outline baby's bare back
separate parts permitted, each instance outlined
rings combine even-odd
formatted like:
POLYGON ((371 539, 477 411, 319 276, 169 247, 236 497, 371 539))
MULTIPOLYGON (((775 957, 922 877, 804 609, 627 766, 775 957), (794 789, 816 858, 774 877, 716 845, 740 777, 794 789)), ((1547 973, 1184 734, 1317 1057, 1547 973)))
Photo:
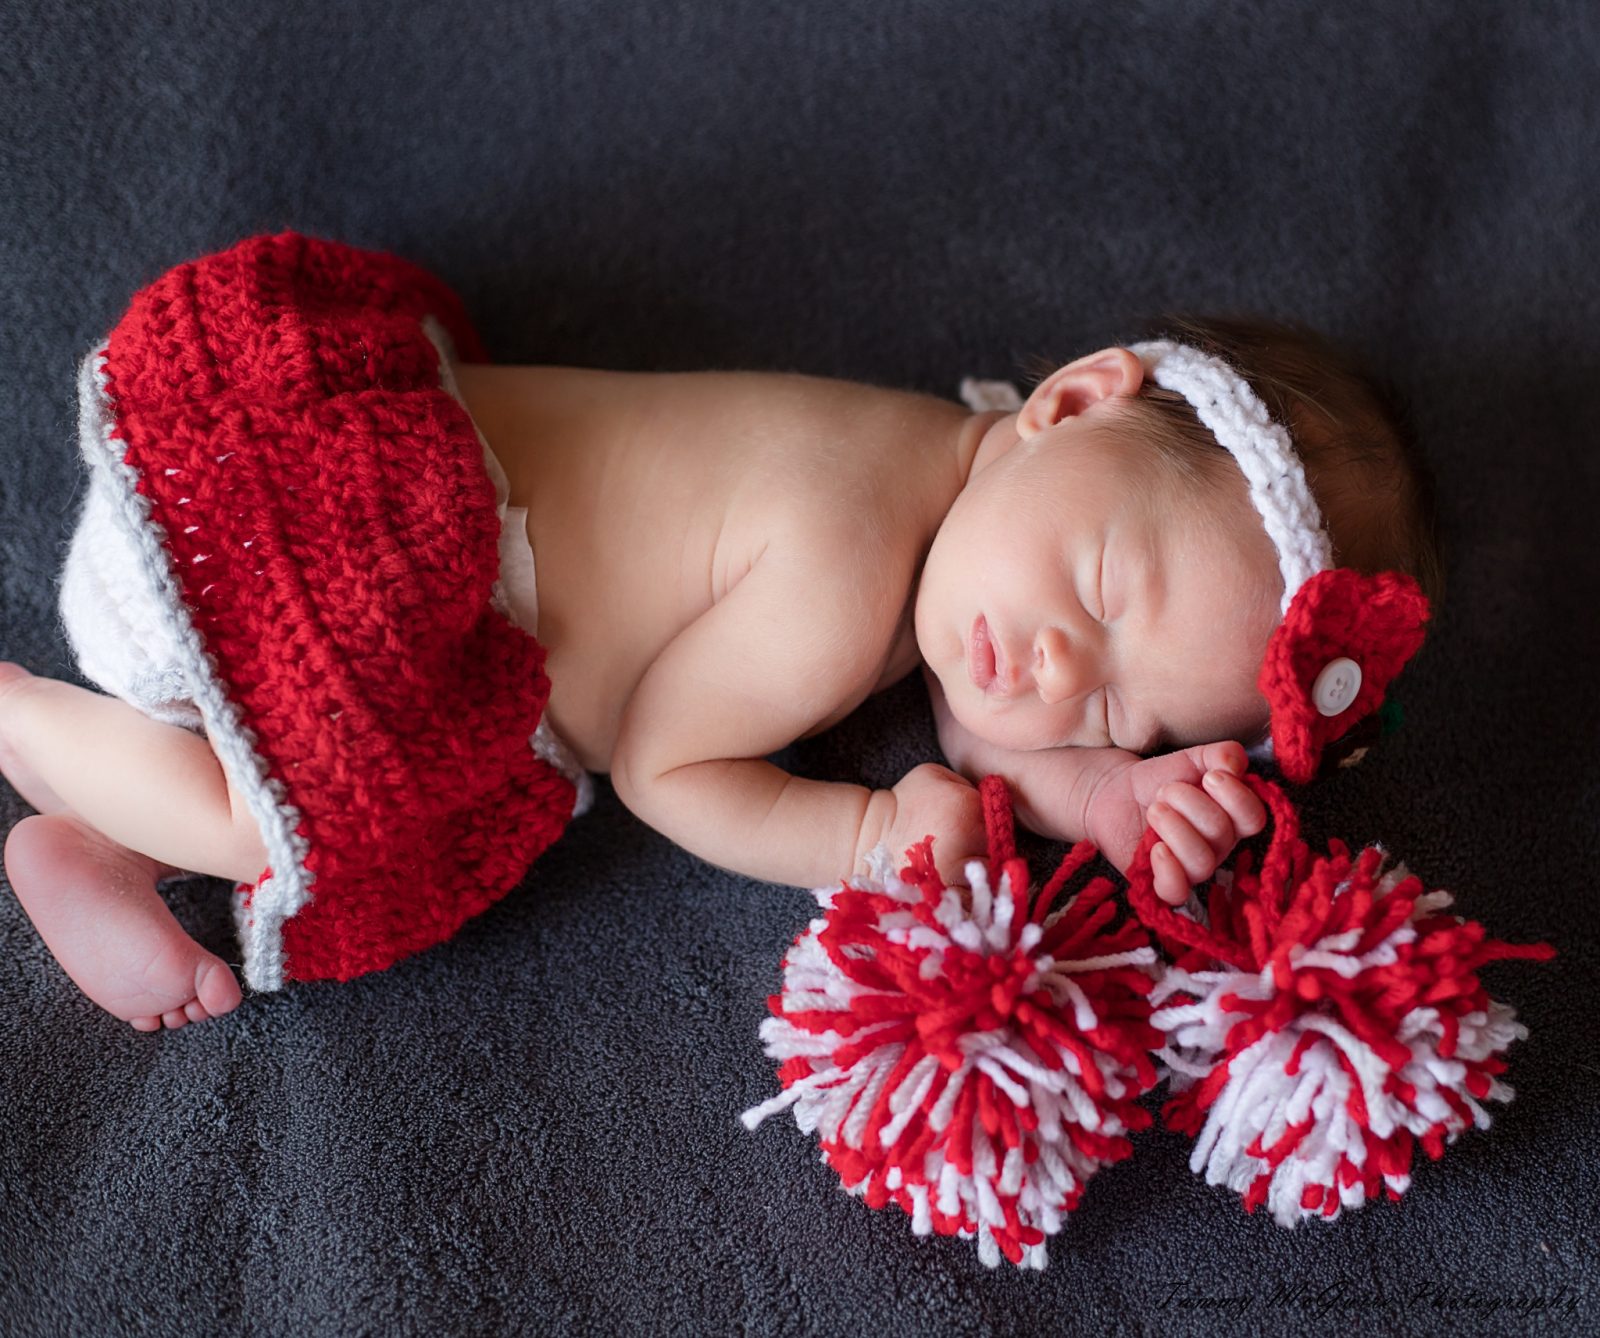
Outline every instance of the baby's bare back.
MULTIPOLYGON (((769 588, 783 609, 751 600, 751 636, 769 639, 773 614, 787 637, 837 650, 821 659, 830 671, 808 676, 803 706, 781 679, 763 683, 762 655, 745 655, 736 632, 710 651, 720 662, 697 667, 685 656, 681 678, 681 713, 654 728, 678 730, 703 710, 716 719, 719 742, 739 697, 771 723, 775 713, 791 721, 795 737, 834 724, 873 691, 895 681, 917 665, 909 605, 922 556, 959 485, 955 466, 957 438, 971 418, 960 405, 927 396, 799 375, 748 373, 630 374, 565 368, 461 366, 457 373, 462 395, 509 477, 512 505, 526 506, 537 571, 539 640, 548 648, 551 721, 590 770, 610 771, 625 713, 642 679, 684 631, 699 622, 758 567, 782 572, 769 588), (766 687, 789 700, 757 706, 766 687), (716 700, 699 697, 711 682, 722 684, 716 700), (727 656, 748 659, 748 677, 727 656)), ((752 737, 751 748, 770 751, 766 737, 752 737)))

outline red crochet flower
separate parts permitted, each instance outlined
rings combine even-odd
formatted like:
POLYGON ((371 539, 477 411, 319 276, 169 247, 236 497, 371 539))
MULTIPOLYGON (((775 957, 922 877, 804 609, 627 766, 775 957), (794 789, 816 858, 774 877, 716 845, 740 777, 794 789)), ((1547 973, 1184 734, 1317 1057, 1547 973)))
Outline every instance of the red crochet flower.
POLYGON ((1323 749, 1381 706, 1387 687, 1421 645, 1430 607, 1414 579, 1394 571, 1368 576, 1346 567, 1320 571, 1302 585, 1269 642, 1257 684, 1270 703, 1273 752, 1283 776, 1296 783, 1306 783, 1315 775, 1323 749))

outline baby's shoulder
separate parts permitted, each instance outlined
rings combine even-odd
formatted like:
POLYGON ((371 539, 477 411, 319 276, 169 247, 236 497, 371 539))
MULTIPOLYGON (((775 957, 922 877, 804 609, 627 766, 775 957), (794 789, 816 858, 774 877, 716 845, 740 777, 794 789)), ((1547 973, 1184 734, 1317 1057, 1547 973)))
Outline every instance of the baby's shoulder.
POLYGON ((919 549, 929 507, 933 468, 943 457, 941 448, 967 414, 961 406, 931 396, 858 383, 797 375, 762 377, 755 384, 765 404, 753 418, 758 430, 738 435, 737 450, 743 485, 735 499, 741 506, 754 500, 773 526, 817 544, 831 539, 847 548, 869 546, 880 552, 902 545, 919 549))

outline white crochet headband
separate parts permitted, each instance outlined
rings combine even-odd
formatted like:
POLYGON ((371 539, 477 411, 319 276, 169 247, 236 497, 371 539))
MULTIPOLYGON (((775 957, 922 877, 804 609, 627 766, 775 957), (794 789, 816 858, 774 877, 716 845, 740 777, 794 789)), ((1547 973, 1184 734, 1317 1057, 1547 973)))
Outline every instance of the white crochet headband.
POLYGON ((1191 346, 1163 339, 1130 345, 1152 382, 1182 395, 1216 439, 1235 459, 1248 481, 1250 498, 1277 550, 1284 588, 1281 610, 1286 613, 1298 589, 1310 577, 1333 566, 1331 542, 1287 430, 1276 422, 1245 379, 1224 361, 1191 346))

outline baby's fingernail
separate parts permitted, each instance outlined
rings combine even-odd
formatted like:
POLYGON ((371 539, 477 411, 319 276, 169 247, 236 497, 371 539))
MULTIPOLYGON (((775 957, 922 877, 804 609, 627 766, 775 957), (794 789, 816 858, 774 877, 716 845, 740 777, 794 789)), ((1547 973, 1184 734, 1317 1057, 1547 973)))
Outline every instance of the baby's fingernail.
POLYGON ((1219 769, 1214 769, 1207 772, 1203 778, 1203 783, 1209 790, 1221 786, 1228 774, 1219 769))

